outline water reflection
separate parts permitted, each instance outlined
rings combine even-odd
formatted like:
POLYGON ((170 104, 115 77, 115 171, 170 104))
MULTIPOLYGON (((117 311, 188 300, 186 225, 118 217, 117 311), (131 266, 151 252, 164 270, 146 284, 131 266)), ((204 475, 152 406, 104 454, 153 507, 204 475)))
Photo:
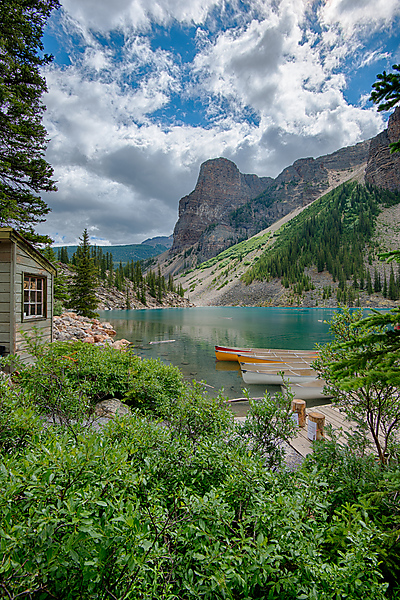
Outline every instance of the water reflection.
MULTIPOLYGON (((240 372, 239 365, 235 363, 223 363, 215 360, 214 344, 233 346, 292 349, 313 349, 316 342, 325 343, 330 339, 329 327, 326 321, 332 317, 334 309, 308 309, 221 307, 202 308, 113 311, 103 311, 100 317, 111 322, 117 333, 117 338, 125 338, 132 342, 138 355, 147 358, 158 358, 164 362, 178 366, 187 380, 206 381, 209 394, 216 395, 221 388, 225 396, 232 399, 243 397, 244 384, 240 372)), ((263 396, 266 385, 250 385, 248 389, 251 397, 263 396)), ((234 403, 233 410, 239 415, 244 409, 242 403, 234 403)), ((273 392, 280 388, 271 385, 268 389, 273 392)))

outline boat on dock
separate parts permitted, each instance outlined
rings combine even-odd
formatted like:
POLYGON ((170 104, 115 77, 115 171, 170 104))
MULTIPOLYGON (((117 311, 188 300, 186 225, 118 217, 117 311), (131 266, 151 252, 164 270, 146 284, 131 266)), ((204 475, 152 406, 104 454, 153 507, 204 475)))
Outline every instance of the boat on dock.
POLYGON ((292 368, 288 365, 283 366, 282 364, 278 367, 273 368, 263 367, 260 368, 260 364, 246 364, 241 363, 241 371, 243 379, 246 384, 280 385, 282 385, 284 381, 291 383, 300 383, 314 381, 317 377, 317 372, 310 367, 304 366, 299 368, 295 367, 292 368))
POLYGON ((218 361, 229 361, 261 363, 281 363, 293 360, 302 359, 308 360, 310 362, 318 358, 319 354, 317 351, 301 350, 271 349, 249 348, 240 348, 219 346, 215 345, 215 356, 218 361))

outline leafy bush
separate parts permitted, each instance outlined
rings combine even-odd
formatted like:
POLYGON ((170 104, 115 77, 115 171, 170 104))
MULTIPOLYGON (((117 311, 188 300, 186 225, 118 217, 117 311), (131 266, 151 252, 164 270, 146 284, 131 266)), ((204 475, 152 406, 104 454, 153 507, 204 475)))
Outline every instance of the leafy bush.
POLYGON ((166 365, 158 359, 139 360, 139 359, 134 363, 128 388, 124 396, 124 400, 128 405, 139 408, 152 411, 158 414, 162 413, 162 406, 176 400, 181 395, 185 388, 182 374, 178 367, 170 365, 166 365))
POLYGON ((243 445, 228 444, 220 437, 207 437, 194 448, 181 438, 172 438, 167 429, 136 414, 115 423, 101 434, 78 436, 43 434, 41 443, 26 451, 24 458, 4 455, 0 464, 0 518, 2 525, 0 540, 0 584, 4 597, 76 599, 121 598, 155 598, 212 600, 261 598, 293 600, 305 599, 324 600, 373 598, 384 600, 387 586, 380 573, 376 545, 379 529, 361 509, 343 508, 329 521, 329 489, 323 477, 315 472, 273 474, 264 467, 261 456, 249 454, 243 445), (336 548, 328 543, 340 530, 343 544, 336 548))
POLYGON ((0 452, 6 452, 15 451, 24 447, 33 441, 40 430, 41 426, 41 422, 35 413, 33 406, 27 399, 24 393, 14 388, 7 376, 0 372, 0 452))
POLYGON ((20 366, 18 374, 13 376, 14 380, 32 400, 42 413, 50 414, 65 422, 89 415, 92 405, 103 398, 112 397, 121 398, 129 390, 134 364, 141 360, 130 352, 120 352, 108 347, 99 347, 81 342, 56 342, 52 344, 42 345, 30 340, 30 352, 37 358, 34 364, 20 366))
POLYGON ((282 441, 289 439, 294 426, 290 416, 290 398, 266 396, 263 400, 252 404, 248 421, 240 428, 235 428, 223 397, 211 400, 200 385, 186 386, 179 370, 155 360, 143 361, 131 354, 79 344, 60 344, 36 348, 37 364, 22 368, 13 388, 5 379, 0 381, 0 597, 17 599, 104 600, 110 598, 148 600, 249 600, 257 597, 272 600, 354 600, 395 598, 399 560, 398 530, 400 515, 397 498, 400 480, 398 471, 378 466, 349 449, 322 441, 300 471, 289 472, 282 468, 282 441), (71 418, 83 399, 90 403, 110 389, 128 398, 133 414, 115 420, 100 431, 41 427, 32 409, 36 401, 41 411, 60 402, 71 418))
POLYGON ((193 441, 205 436, 210 435, 214 436, 222 434, 232 427, 234 419, 232 411, 227 406, 226 399, 221 395, 216 398, 209 397, 201 383, 192 382, 192 386, 187 386, 181 390, 180 395, 174 398, 170 398, 165 402, 159 405, 158 413, 163 417, 165 423, 170 429, 173 435, 184 436, 193 441))
POLYGON ((297 428, 293 419, 293 413, 291 407, 293 395, 289 393, 285 397, 282 393, 278 393, 273 396, 266 392, 263 398, 258 400, 249 399, 250 407, 245 422, 239 425, 237 430, 239 435, 246 440, 253 452, 261 452, 264 457, 269 468, 276 467, 282 464, 285 452, 283 443, 287 441, 294 436, 297 428))
POLYGON ((57 300, 54 302, 53 315, 56 316, 61 316, 63 311, 63 304, 61 300, 57 300))

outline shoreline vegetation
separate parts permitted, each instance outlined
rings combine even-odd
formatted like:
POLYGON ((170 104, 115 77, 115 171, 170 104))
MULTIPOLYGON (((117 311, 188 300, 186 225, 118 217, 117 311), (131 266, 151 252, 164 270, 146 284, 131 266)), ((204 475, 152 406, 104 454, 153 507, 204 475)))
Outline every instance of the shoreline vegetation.
MULTIPOLYGON (((314 442, 314 452, 292 470, 285 461, 285 444, 297 430, 291 412, 291 397, 267 395, 251 404, 246 422, 236 423, 224 397, 210 398, 202 384, 186 384, 179 369, 152 359, 141 359, 127 348, 117 352, 113 342, 57 341, 44 346, 33 339, 26 339, 36 360, 33 365, 18 365, 12 376, 0 377, 0 543, 3 560, 0 569, 0 593, 6 598, 119 599, 212 600, 262 598, 296 600, 360 600, 366 597, 394 600, 400 596, 399 493, 398 447, 390 447, 390 461, 378 462, 359 435, 345 446, 336 439, 314 442), (96 431, 88 425, 95 406, 110 398, 122 402, 130 411, 111 420, 96 431)), ((334 323, 340 344, 358 320, 348 312, 334 323)), ((331 346, 320 364, 331 386, 335 386, 335 373, 329 371, 330 361, 342 346, 331 346)), ((97 319, 81 319, 88 332, 102 331, 112 339, 114 331, 97 319)))
MULTIPOLYGON (((12 600, 248 600, 258 598, 273 600, 398 600, 400 596, 400 449, 396 435, 400 428, 399 369, 400 333, 391 326, 400 320, 398 311, 365 319, 346 312, 332 324, 337 339, 322 350, 319 369, 342 407, 361 427, 344 447, 337 439, 316 441, 313 452, 297 470, 288 469, 284 461, 284 445, 295 432, 290 396, 266 396, 251 405, 245 423, 237 424, 222 394, 212 399, 201 384, 186 384, 179 369, 156 360, 139 358, 128 348, 115 350, 112 331, 99 322, 85 321, 84 339, 41 344, 39 339, 24 337, 34 363, 25 365, 16 356, 2 357, 0 381, 0 597, 12 600), (122 402, 131 409, 96 432, 91 426, 96 404, 108 399, 122 402), (366 427, 373 435, 378 460, 367 446, 366 427)), ((53 58, 44 52, 42 36, 51 11, 60 7, 58 0, 32 3, 0 2, 2 85, 4 158, 1 162, 3 225, 13 224, 29 241, 51 242, 33 230, 50 210, 40 193, 56 190, 52 167, 44 159, 48 136, 41 121, 45 107, 40 98, 47 89, 42 70, 53 58)), ((135 265, 127 275, 122 264, 115 269, 101 257, 91 255, 86 229, 77 252, 72 290, 61 275, 55 282, 56 309, 61 312, 64 305, 92 319, 99 302, 94 289, 97 277, 125 297, 125 308, 163 301, 169 294, 185 305, 183 283, 166 282, 160 271, 141 274, 135 265)), ((370 97, 380 110, 392 109, 399 101, 399 74, 382 72, 370 97)), ((354 285, 340 273, 340 301, 353 303, 365 274, 360 262, 353 271, 354 285)), ((296 300, 309 284, 308 273, 285 272, 288 296, 296 300)), ((249 303, 269 302, 255 279, 247 286, 256 292, 249 303)), ((399 141, 392 142, 392 151, 399 151, 399 141)), ((229 295, 218 300, 228 305, 229 295)), ((228 285, 227 277, 218 286, 228 285)))

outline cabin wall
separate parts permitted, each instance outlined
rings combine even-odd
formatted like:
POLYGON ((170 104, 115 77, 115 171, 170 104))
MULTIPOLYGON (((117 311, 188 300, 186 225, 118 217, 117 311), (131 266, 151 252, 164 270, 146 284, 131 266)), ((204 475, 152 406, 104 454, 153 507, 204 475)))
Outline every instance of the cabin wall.
POLYGON ((12 328, 11 309, 10 292, 12 285, 12 272, 13 244, 8 240, 0 240, 0 346, 5 346, 6 353, 9 353, 12 346, 12 342, 13 332, 12 328))
POLYGON ((13 296, 14 304, 15 326, 14 346, 13 351, 24 361, 29 361, 33 358, 27 351, 27 347, 23 335, 25 333, 32 334, 36 331, 41 341, 46 342, 52 341, 53 333, 53 307, 52 303, 53 293, 53 275, 38 263, 20 246, 16 245, 16 255, 14 279, 14 292, 13 296), (42 317, 27 319, 23 317, 24 273, 36 276, 42 276, 46 277, 46 317, 42 317))

